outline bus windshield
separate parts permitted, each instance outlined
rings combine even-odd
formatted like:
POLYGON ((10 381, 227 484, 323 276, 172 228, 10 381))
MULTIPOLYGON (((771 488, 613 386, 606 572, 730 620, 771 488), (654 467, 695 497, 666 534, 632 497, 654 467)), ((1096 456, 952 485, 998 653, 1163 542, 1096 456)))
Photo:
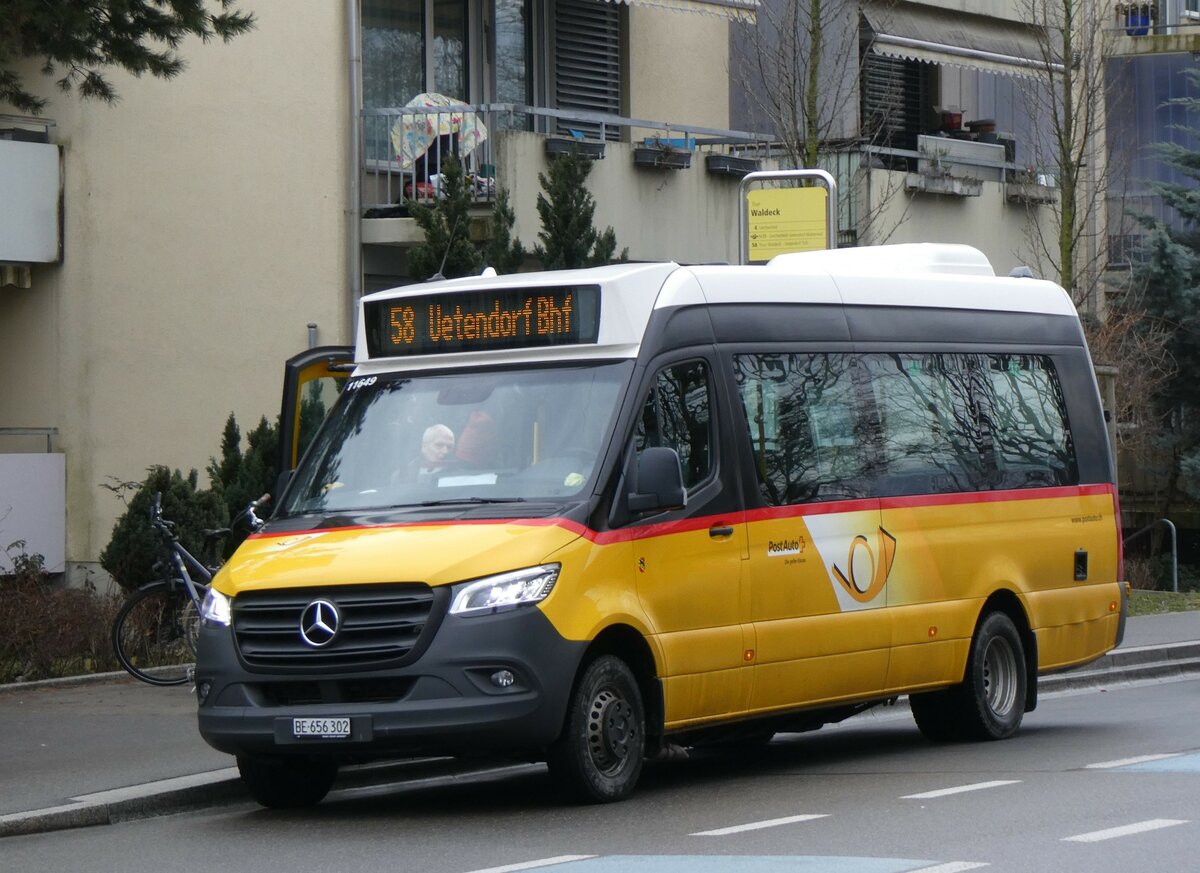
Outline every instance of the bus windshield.
POLYGON ((396 374, 352 378, 302 461, 280 511, 281 515, 368 510, 403 506, 483 502, 557 501, 580 495, 594 476, 608 431, 634 367, 631 361, 601 364, 444 373, 436 375, 396 374))

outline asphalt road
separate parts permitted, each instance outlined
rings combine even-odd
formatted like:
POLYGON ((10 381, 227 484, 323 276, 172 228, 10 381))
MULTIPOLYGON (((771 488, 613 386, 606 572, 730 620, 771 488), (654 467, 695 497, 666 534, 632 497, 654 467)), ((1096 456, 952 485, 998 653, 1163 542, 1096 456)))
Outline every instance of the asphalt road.
MULTIPOLYGON (((75 683, 37 683, 0 689, 0 837, 121 821, 190 808, 245 803, 246 796, 229 759, 201 743, 195 730, 194 700, 187 688, 151 689, 119 674, 75 683)), ((1200 613, 1132 618, 1123 647, 1084 670, 1042 678, 1043 691, 1068 688, 1098 690, 1133 681, 1162 681, 1200 673, 1200 613)), ((439 760, 401 762, 388 766, 344 771, 336 787, 344 795, 347 788, 403 782, 420 787, 466 778, 469 771, 496 765, 439 760)), ((538 767, 524 767, 525 772, 542 772, 538 767)))
POLYGON ((91 828, 6 838, 0 845, 0 869, 7 873, 51 871, 242 871, 348 870, 465 873, 543 869, 556 873, 735 873, 818 870, 839 873, 896 873, 919 870, 944 873, 975 869, 1106 873, 1194 869, 1200 822, 1200 680, 1190 679, 1048 695, 1015 739, 998 743, 933 746, 924 741, 904 711, 883 710, 810 734, 789 735, 756 752, 705 754, 649 767, 637 794, 625 803, 596 807, 564 805, 540 766, 526 765, 497 772, 335 791, 321 806, 305 811, 269 811, 247 804, 91 828))

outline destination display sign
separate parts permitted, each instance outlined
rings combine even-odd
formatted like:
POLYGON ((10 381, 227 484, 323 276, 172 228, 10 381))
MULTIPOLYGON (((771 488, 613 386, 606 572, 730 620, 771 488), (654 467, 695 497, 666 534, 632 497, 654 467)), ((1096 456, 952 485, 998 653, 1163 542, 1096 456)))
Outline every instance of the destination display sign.
POLYGON ((368 355, 374 358, 597 343, 600 317, 600 286, 560 286, 420 295, 365 303, 364 313, 368 355))

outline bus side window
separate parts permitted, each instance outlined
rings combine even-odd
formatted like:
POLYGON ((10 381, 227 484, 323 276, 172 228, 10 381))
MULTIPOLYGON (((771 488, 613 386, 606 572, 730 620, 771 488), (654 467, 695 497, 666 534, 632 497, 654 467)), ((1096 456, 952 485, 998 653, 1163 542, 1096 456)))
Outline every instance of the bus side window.
POLYGON ((1067 423, 1065 400, 1051 360, 1047 357, 1035 355, 988 355, 986 363, 986 409, 994 435, 998 488, 1024 488, 1076 484, 1079 478, 1074 446, 1067 423))
POLYGON ((685 486, 690 489, 707 479, 712 471, 712 420, 708 370, 703 362, 695 361, 666 367, 658 373, 641 412, 634 434, 635 449, 639 452, 649 446, 670 447, 679 455, 685 486))
POLYGON ((965 492, 987 489, 991 450, 990 439, 979 414, 976 395, 979 363, 967 354, 907 354, 865 355, 879 414, 883 449, 883 469, 875 492, 880 496, 965 492))
POLYGON ((735 376, 743 404, 762 498, 769 506, 860 497, 864 496, 870 463, 871 423, 861 407, 855 374, 858 362, 854 356, 839 354, 750 354, 735 356, 735 376))

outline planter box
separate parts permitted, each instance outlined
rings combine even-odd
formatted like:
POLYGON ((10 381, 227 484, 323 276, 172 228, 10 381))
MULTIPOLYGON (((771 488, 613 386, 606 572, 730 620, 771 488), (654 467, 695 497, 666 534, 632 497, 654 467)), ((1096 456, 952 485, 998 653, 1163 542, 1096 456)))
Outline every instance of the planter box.
POLYGON ((713 174, 734 176, 740 178, 751 172, 759 171, 761 163, 758 159, 719 154, 711 154, 706 156, 705 160, 707 172, 713 174))
POLYGON ((638 166, 666 169, 685 169, 691 167, 692 151, 668 148, 650 147, 635 147, 633 151, 634 163, 638 166))
POLYGON ((1036 183, 1011 181, 1006 183, 1005 195, 1008 202, 1017 202, 1029 204, 1049 204, 1057 201, 1057 189, 1036 183))
POLYGON ((908 173, 906 180, 906 190, 913 192, 922 192, 926 193, 961 197, 980 196, 982 192, 982 180, 970 178, 964 178, 947 175, 937 175, 925 173, 908 173))
POLYGON ((553 158, 559 155, 568 153, 573 149, 577 150, 581 157, 593 160, 603 159, 605 155, 605 142, 562 137, 549 137, 544 142, 545 153, 548 157, 553 158))

